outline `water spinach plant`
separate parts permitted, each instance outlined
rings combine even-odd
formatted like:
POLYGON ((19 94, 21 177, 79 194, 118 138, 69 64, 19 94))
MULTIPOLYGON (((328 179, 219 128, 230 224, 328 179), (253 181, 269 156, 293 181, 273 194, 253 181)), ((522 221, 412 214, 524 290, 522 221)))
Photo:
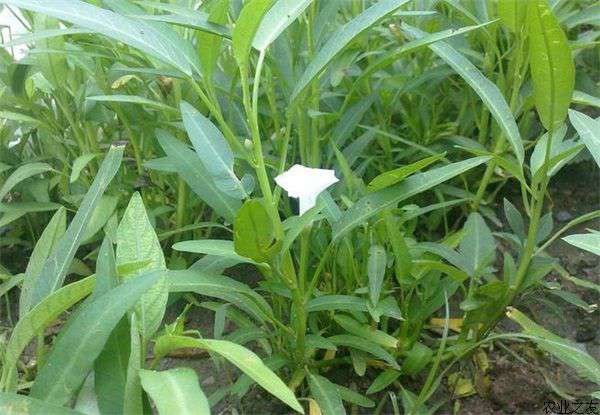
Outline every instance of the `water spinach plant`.
POLYGON ((597 6, 588 1, 508 0, 484 1, 389 0, 369 1, 253 0, 163 1, 0 0, 0 6, 18 16, 31 33, 1 39, 6 48, 27 43, 29 54, 19 61, 0 49, 0 189, 2 246, 28 254, 0 263, 6 309, 3 334, 0 408, 7 413, 194 414, 219 413, 230 405, 241 411, 255 412, 246 396, 266 391, 274 402, 265 411, 335 415, 357 410, 414 414, 434 413, 453 399, 439 394, 471 383, 459 369, 469 365, 481 374, 490 345, 526 342, 571 368, 591 385, 587 394, 598 397, 600 365, 587 351, 547 330, 527 313, 527 297, 551 294, 591 313, 596 308, 549 278, 554 275, 596 292, 599 285, 571 274, 547 251, 559 238, 598 255, 598 231, 564 237, 572 227, 600 218, 600 210, 588 212, 555 231, 549 201, 550 180, 566 166, 577 161, 600 167, 600 132, 598 87, 597 6), (204 385, 211 372, 198 372, 177 360, 187 355, 206 357, 228 380, 215 389, 204 385), (499 197, 510 186, 518 191, 516 201, 499 197), (210 331, 194 318, 211 318, 210 331), (517 324, 511 332, 500 323, 509 320, 517 324))

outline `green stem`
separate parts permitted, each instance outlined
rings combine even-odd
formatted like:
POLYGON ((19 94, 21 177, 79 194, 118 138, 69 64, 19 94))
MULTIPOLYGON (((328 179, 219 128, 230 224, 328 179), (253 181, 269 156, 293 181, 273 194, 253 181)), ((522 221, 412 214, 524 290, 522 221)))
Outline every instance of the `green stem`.
MULTIPOLYGON (((262 50, 259 56, 255 73, 251 103, 247 68, 240 68, 244 107, 246 112, 252 135, 254 157, 253 164, 264 200, 275 229, 275 237, 280 240, 284 237, 283 227, 277 206, 274 202, 274 198, 265 165, 258 122, 258 96, 260 84, 260 79, 266 51, 262 50)), ((306 322, 305 299, 303 289, 304 284, 296 277, 290 252, 284 252, 282 259, 282 274, 284 279, 288 284, 292 292, 294 307, 296 314, 296 363, 298 367, 303 367, 305 358, 305 344, 306 322)))
MULTIPOLYGON (((183 179, 179 177, 178 181, 178 185, 177 194, 178 192, 177 201, 176 224, 176 229, 182 228, 187 222, 187 217, 186 213, 187 209, 187 185, 183 179)), ((181 234, 174 239, 180 240, 183 235, 181 234)))
MULTIPOLYGON (((523 38, 520 36, 517 47, 515 50, 516 60, 513 76, 513 81, 509 106, 512 114, 515 113, 523 78, 521 74, 521 67, 523 64, 523 38)), ((481 203, 492 178, 497 163, 492 158, 487 165, 475 198, 473 205, 473 210, 477 211, 481 203)), ((506 141, 505 135, 501 134, 495 144, 493 150, 494 155, 500 154, 506 141)))

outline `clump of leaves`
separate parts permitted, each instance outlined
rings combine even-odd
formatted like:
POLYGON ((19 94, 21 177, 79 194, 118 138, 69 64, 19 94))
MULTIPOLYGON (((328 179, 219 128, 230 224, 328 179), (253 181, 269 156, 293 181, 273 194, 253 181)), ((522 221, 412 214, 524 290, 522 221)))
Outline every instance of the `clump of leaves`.
MULTIPOLYGON (((2 243, 32 248, 23 274, 7 275, 0 294, 19 286, 19 317, 2 352, 0 408, 27 407, 31 413, 87 412, 85 402, 92 401, 100 413, 146 413, 151 399, 159 413, 207 413, 226 397, 243 398, 255 383, 296 412, 339 414, 356 407, 375 408, 375 393, 398 391, 405 413, 432 413, 444 403, 427 404, 443 376, 486 343, 525 338, 578 371, 586 379, 600 384, 598 362, 566 340, 554 335, 515 308, 524 294, 546 291, 593 313, 593 306, 545 281, 552 270, 584 287, 599 290, 595 284, 569 275, 545 249, 572 227, 600 216, 600 210, 583 215, 555 232, 546 199, 551 178, 587 150, 599 164, 600 126, 591 114, 599 99, 591 95, 598 66, 595 40, 593 7, 584 2, 503 1, 465 5, 450 1, 429 3, 394 0, 339 2, 248 0, 212 0, 191 9, 189 2, 0 0, 6 8, 19 8, 32 33, 3 41, 4 45, 30 44, 30 54, 20 63, 0 51, 0 173, 5 179, 0 187, 2 243), (196 372, 184 367, 156 370, 159 364, 182 348, 208 351, 219 372, 226 363, 238 368, 229 384, 206 395, 196 372), (214 313, 213 339, 189 328, 185 312, 174 322, 165 321, 167 307, 181 300, 214 313), (499 191, 510 181, 520 189, 522 212, 507 199, 502 203, 510 232, 493 231, 501 224, 493 209, 499 191), (286 197, 276 179, 294 164, 335 172, 321 184, 319 175, 296 178, 286 197), (366 390, 332 381, 333 369, 375 378, 366 390), (36 373, 22 367, 22 354, 30 342, 36 342, 36 373), (238 265, 261 276, 257 284, 225 275, 238 265), (521 333, 498 333, 497 323, 506 314, 523 328, 521 333), (59 333, 48 346, 46 329, 59 321, 59 333), (407 378, 423 381, 417 392, 401 386, 407 378), (293 204, 300 194, 300 215, 293 204)), ((596 232, 564 238, 572 244, 598 254, 596 232)))

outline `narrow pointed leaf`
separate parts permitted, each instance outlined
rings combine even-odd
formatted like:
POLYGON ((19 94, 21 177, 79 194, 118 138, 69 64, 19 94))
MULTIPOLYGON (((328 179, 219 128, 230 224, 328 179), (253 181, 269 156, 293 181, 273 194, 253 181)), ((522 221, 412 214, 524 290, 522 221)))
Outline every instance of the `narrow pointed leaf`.
POLYGON ((22 319, 30 308, 30 299, 32 288, 35 286, 45 262, 56 246, 66 229, 66 210, 62 206, 53 216, 35 245, 33 252, 31 253, 27 267, 25 271, 25 278, 21 290, 19 301, 19 315, 22 319))
POLYGON ((156 405, 160 415, 178 414, 181 415, 210 415, 210 407, 207 399, 200 387, 196 372, 190 368, 176 368, 163 371, 140 370, 141 383, 144 389, 150 396, 156 405))
POLYGON ((342 415, 346 414, 339 392, 335 385, 327 379, 322 376, 310 373, 308 377, 308 381, 311 393, 318 405, 323 415, 342 415))
POLYGON ((130 314, 129 329, 129 358, 127 363, 125 385, 123 392, 124 399, 123 406, 123 415, 137 415, 143 413, 143 401, 141 381, 139 376, 139 372, 141 368, 142 353, 140 336, 136 319, 136 313, 130 314))
POLYGON ((113 329, 128 310, 134 306, 141 296, 157 282, 162 275, 162 271, 156 271, 133 278, 100 296, 95 300, 84 305, 62 331, 56 340, 46 363, 39 371, 31 390, 31 396, 59 405, 63 405, 69 402, 80 387, 113 329))
POLYGON ((582 348, 570 341, 562 338, 552 333, 528 318, 525 314, 514 308, 510 307, 506 314, 511 319, 520 325, 524 333, 532 337, 532 340, 543 350, 551 354, 577 371, 582 378, 600 385, 600 364, 582 348))
POLYGON ((592 233, 572 235, 562 238, 563 240, 572 245, 585 250, 593 253, 600 256, 600 232, 592 232, 592 233))
POLYGON ((416 174, 406 179, 401 183, 370 194, 362 198, 343 214, 340 220, 335 223, 333 228, 334 239, 337 240, 355 227, 365 222, 370 218, 387 208, 393 207, 400 202, 429 189, 485 162, 491 158, 488 157, 477 157, 448 165, 422 173, 416 174))
POLYGON ((216 214, 225 218, 230 222, 234 221, 237 211, 241 205, 240 200, 232 197, 224 193, 216 186, 209 173, 204 167, 198 156, 185 145, 174 137, 162 131, 157 132, 159 143, 169 158, 172 165, 196 194, 213 209, 216 214))
POLYGON ((231 149, 224 136, 214 124, 187 102, 183 101, 180 106, 184 125, 194 148, 198 156, 205 168, 210 174, 216 187, 228 195, 235 198, 241 199, 247 196, 242 184, 235 174, 233 169, 234 163, 234 157, 231 149))
POLYGON ((147 215, 141 196, 136 192, 132 197, 117 230, 117 239, 116 262, 117 266, 133 262, 150 261, 129 278, 136 278, 139 274, 154 270, 165 270, 163 276, 158 280, 156 285, 143 295, 140 301, 136 306, 137 319, 140 326, 140 332, 144 338, 149 338, 159 327, 165 311, 168 295, 168 284, 166 274, 166 264, 160 243, 147 215))
POLYGON ((380 245, 372 245, 369 250, 369 253, 367 265, 367 272, 369 284, 369 291, 371 303, 376 307, 379 301, 379 299, 383 286, 387 262, 387 259, 385 249, 380 245))
POLYGON ((525 21, 527 14, 527 2, 520 0, 498 0, 497 9, 498 15, 506 27, 507 27, 513 32, 519 34, 525 21))
POLYGON ((25 314, 25 316, 21 317, 13 329, 12 333, 5 350, 2 371, 2 380, 0 383, 4 386, 5 390, 16 391, 16 384, 12 382, 16 379, 16 365, 21 354, 26 347, 36 335, 43 333, 43 330, 53 322, 64 312, 91 293, 95 284, 95 277, 91 276, 63 287, 51 294, 25 314))
MULTIPOLYGON (((443 42, 437 42, 429 45, 429 48, 441 58, 459 74, 479 96, 488 108, 507 138, 517 158, 521 163, 524 159, 524 150, 520 133, 513 115, 507 103, 499 89, 476 68, 469 60, 447 43, 443 42)), ((425 37, 427 33, 403 23, 402 28, 404 32, 417 39, 425 37)))
POLYGON ((289 26, 295 21, 312 2, 314 0, 277 0, 264 16, 261 21, 260 25, 254 38, 252 45, 256 50, 264 50, 289 26))
POLYGON ((82 171, 92 160, 98 156, 99 154, 87 153, 78 157, 73 161, 71 173, 69 180, 71 184, 77 181, 82 171))
POLYGON ((496 251, 495 241, 489 228, 480 214, 475 212, 470 214, 464 227, 464 236, 460 243, 459 250, 465 260, 471 275, 473 275, 478 271, 489 265, 493 261, 496 251))
POLYGON ((161 102, 160 102, 143 97, 134 95, 116 95, 102 95, 92 96, 86 97, 86 100, 103 102, 112 103, 122 103, 137 104, 142 106, 145 108, 152 108, 158 110, 174 113, 177 113, 177 109, 161 102))
POLYGON ((262 19, 271 6, 274 0, 251 0, 246 2, 236 22, 232 35, 233 54, 242 74, 246 73, 248 67, 251 48, 253 40, 256 34, 262 19))
POLYGON ((0 392, 0 413, 8 415, 84 415, 83 413, 66 407, 52 404, 44 401, 20 394, 0 392))
POLYGON ((260 385, 267 391, 300 413, 304 411, 299 403, 293 393, 278 376, 267 367, 257 355, 244 347, 224 340, 197 339, 188 337, 178 336, 163 336, 158 339, 155 346, 155 353, 160 356, 163 356, 170 351, 182 348, 196 348, 205 349, 209 351, 220 355, 236 366, 260 385))
POLYGON ((23 181, 31 177, 53 170, 51 166, 46 163, 34 162, 36 163, 29 163, 19 167, 7 178, 0 189, 0 201, 18 184, 23 181))
POLYGON ((574 87, 575 77, 574 64, 567 38, 546 0, 531 0, 528 7, 530 58, 530 67, 533 84, 535 105, 542 123, 547 130, 553 130, 559 127, 566 118, 568 108, 571 102, 574 87))
POLYGON ((137 19, 163 22, 188 27, 212 34, 227 38, 231 37, 230 30, 226 27, 210 22, 207 15, 190 9, 186 14, 179 14, 175 13, 171 14, 145 15, 132 15, 128 17, 137 19))
POLYGON ((169 64, 188 75, 192 75, 192 70, 200 71, 195 53, 191 44, 180 37, 172 30, 166 26, 151 25, 143 21, 131 19, 109 10, 100 8, 79 0, 0 0, 0 4, 5 4, 22 8, 34 12, 45 14, 97 32, 136 48, 169 64))
POLYGON ((600 121, 593 119, 585 114, 570 109, 569 114, 570 120, 574 127, 577 131, 581 139, 589 151, 599 167, 600 167, 600 121))
POLYGON ((408 0, 383 0, 378 2, 344 25, 331 35, 329 39, 321 49, 316 54, 298 81, 290 99, 292 101, 308 86, 337 55, 360 34, 408 2, 408 0))
POLYGON ((102 195, 117 172, 121 163, 124 147, 120 146, 111 146, 90 188, 86 194, 77 212, 66 231, 58 243, 56 248, 46 261, 36 284, 32 290, 30 303, 32 307, 37 304, 47 296, 59 288, 62 284, 77 250, 83 240, 85 229, 102 195))

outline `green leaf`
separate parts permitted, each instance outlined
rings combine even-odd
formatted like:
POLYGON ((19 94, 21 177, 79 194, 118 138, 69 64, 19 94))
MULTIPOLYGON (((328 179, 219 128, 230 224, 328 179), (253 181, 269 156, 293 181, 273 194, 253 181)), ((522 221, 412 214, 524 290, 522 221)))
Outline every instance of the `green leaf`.
POLYGON ((65 232, 66 226, 66 210, 62 206, 53 216, 38 240, 30 256, 25 272, 25 276, 21 290, 19 301, 19 316, 22 320, 30 308, 30 298, 32 290, 40 276, 44 264, 48 257, 56 247, 58 242, 65 232))
POLYGON ((143 388, 150 396, 156 405, 160 415, 178 414, 185 415, 210 415, 210 407, 207 399, 200 387, 198 382, 198 378, 195 371, 190 368, 176 368, 164 371, 140 370, 139 374, 143 388))
POLYGON ((378 2, 344 25, 331 35, 326 43, 316 54, 298 81, 292 94, 290 101, 294 101, 297 97, 322 71, 342 50, 360 34, 408 2, 408 0, 383 0, 378 2))
POLYGON ((403 234, 399 231, 400 225, 390 212, 389 210, 384 210, 384 217, 388 238, 394 254, 394 266, 396 279, 399 281, 406 281, 410 276, 410 272, 413 265, 411 256, 403 234))
POLYGON ((339 392, 335 384, 334 384, 322 376, 309 373, 308 380, 311 394, 316 401, 323 415, 339 415, 346 414, 339 392))
MULTIPOLYGON (((30 123, 38 125, 44 123, 42 121, 30 116, 21 113, 8 111, 0 111, 0 118, 19 122, 30 123)), ((0 0, 0 3, 4 0, 0 0)))
POLYGON ((561 239, 568 243, 579 248, 586 250, 600 256, 600 232, 594 232, 586 234, 570 235, 561 239))
POLYGON ((80 412, 66 407, 56 405, 37 399, 14 393, 8 393, 0 392, 0 412, 7 415, 84 415, 80 412))
MULTIPOLYGON (((145 210, 141 196, 136 192, 132 197, 124 213, 118 228, 116 241, 117 245, 116 254, 116 262, 117 266, 132 262, 149 261, 146 265, 137 271, 134 276, 128 276, 128 278, 135 278, 140 274, 152 270, 166 270, 166 264, 160 243, 145 210)), ((165 272, 153 287, 144 294, 136 307, 137 318, 142 336, 147 339, 159 328, 165 311, 168 295, 168 282, 165 272)))
POLYGON ((210 22, 207 15, 203 13, 188 9, 185 15, 176 13, 171 14, 149 15, 130 15, 131 18, 154 21, 164 22, 187 27, 223 37, 227 38, 231 37, 229 29, 221 25, 210 22))
POLYGON ((350 403, 356 405, 367 408, 372 408, 375 406, 375 402, 360 394, 351 389, 336 384, 335 386, 342 400, 350 403))
POLYGON ((5 349, 3 358, 2 377, 0 383, 5 390, 10 391, 16 391, 16 366, 19 358, 24 349, 36 335, 40 334, 65 311, 92 292, 95 282, 95 277, 91 276, 63 287, 51 294, 21 317, 13 329, 11 336, 5 349))
POLYGON ((73 183, 77 181, 82 171, 86 166, 91 161, 98 156, 98 154, 90 153, 86 153, 76 158, 73 162, 69 182, 73 183))
POLYGON ((287 252, 295 240, 299 237, 303 230, 310 226, 318 216, 320 212, 324 207, 324 203, 322 199, 317 199, 317 205, 300 216, 293 216, 285 220, 283 225, 286 232, 283 241, 281 251, 283 253, 287 252))
POLYGON ((515 206, 508 200, 504 197, 503 203, 505 216, 513 232, 521 239, 525 239, 526 236, 525 231, 525 226, 523 218, 521 214, 515 206))
POLYGON ((367 306, 365 300, 359 297, 344 295, 324 295, 326 296, 317 297, 308 301, 307 306, 307 312, 328 311, 328 310, 337 311, 354 311, 367 312, 367 306))
MULTIPOLYGON (((54 203, 48 202, 14 202, 10 203, 0 203, 0 212, 4 212, 6 215, 11 214, 16 214, 18 213, 22 215, 29 213, 38 212, 43 212, 60 209, 62 205, 54 203)), ((4 219, 2 221, 4 224, 4 219)))
MULTIPOLYGON (((206 32, 200 32, 197 34, 198 42, 198 52, 203 70, 203 75, 208 81, 212 80, 215 68, 221 52, 222 37, 206 32)), ((223 25, 227 23, 228 19, 229 0, 218 0, 208 4, 209 12, 208 21, 212 23, 223 25)), ((159 4, 164 6, 164 2, 159 4)))
POLYGON ((333 227, 333 234, 334 240, 338 240, 344 235, 355 227, 366 222, 370 218, 387 208, 393 207, 402 201, 431 188, 489 160, 489 157, 477 157, 448 165, 422 173, 416 174, 408 178, 401 183, 385 189, 369 194, 362 198, 343 214, 339 221, 336 222, 333 227))
POLYGON ((258 29, 251 45, 259 51, 264 50, 274 41, 278 38, 281 33, 295 21, 312 2, 314 0, 277 0, 264 16, 261 21, 258 29))
POLYGON ((520 34, 527 15, 527 2, 520 0, 498 0, 497 7, 498 15, 506 27, 514 33, 520 34))
POLYGON ((130 357, 130 324, 125 316, 119 322, 110 335, 104 346, 102 351, 94 363, 94 382, 98 405, 101 413, 113 414, 119 414, 124 413, 125 392, 127 383, 127 377, 128 365, 130 357))
POLYGON ((276 247, 274 225, 262 201, 257 199, 252 199, 246 201, 238 212, 236 218, 234 225, 234 245, 236 253, 244 257, 250 258, 257 262, 268 262, 274 253, 276 247))
POLYGON ((368 192, 374 192, 396 184, 412 174, 445 157, 445 153, 429 157, 428 157, 419 161, 378 175, 370 182, 367 188, 368 192))
POLYGON ((437 32, 427 34, 421 38, 409 41, 401 45, 386 53, 380 58, 368 66, 355 83, 355 85, 378 71, 383 69, 391 65, 407 53, 435 42, 464 34, 484 27, 492 23, 493 22, 487 22, 482 24, 462 27, 457 29, 449 29, 437 32))
POLYGON ((206 296, 218 298, 233 304, 253 316, 258 320, 262 322, 272 319, 273 313, 269 305, 263 297, 251 289, 247 285, 222 275, 212 275, 192 270, 184 271, 171 271, 169 280, 170 286, 170 292, 195 292, 206 296))
POLYGON ((33 32, 29 33, 25 33, 17 36, 13 36, 12 39, 1 44, 0 46, 4 47, 8 47, 32 43, 41 40, 59 36, 63 36, 73 34, 83 34, 90 33, 90 31, 85 29, 77 28, 64 28, 60 29, 37 30, 33 32))
POLYGON ((531 75, 533 83, 535 105, 541 121, 547 130, 555 130, 564 122, 572 97, 575 79, 575 70, 570 48, 565 34, 562 30, 558 21, 549 6, 547 0, 530 0, 528 8, 529 34, 529 55, 531 75))
POLYGON ((373 306, 377 306, 383 286, 387 260, 385 248, 379 245, 372 245, 369 250, 367 266, 367 270, 369 285, 369 289, 370 299, 373 306))
POLYGON ((108 10, 100 8, 79 0, 54 0, 50 2, 43 0, 0 0, 0 4, 5 4, 48 15, 94 31, 124 43, 138 49, 171 65, 187 75, 192 76, 192 70, 196 70, 200 73, 196 55, 191 44, 180 37, 169 27, 149 24, 145 22, 128 18, 108 10))
POLYGON ((390 366, 399 370, 400 368, 392 355, 384 349, 373 342, 356 336, 348 335, 337 335, 326 338, 338 346, 343 346, 356 349, 372 355, 388 363, 390 366))
POLYGON ((235 25, 232 35, 233 54, 242 74, 247 73, 250 52, 253 40, 256 34, 263 17, 272 5, 273 0, 250 0, 244 4, 244 6, 240 13, 235 25))
POLYGON ((196 348, 205 349, 221 356, 233 364, 255 381, 267 391, 288 405, 295 410, 302 413, 303 409, 295 397, 293 393, 278 376, 267 367, 258 356, 249 350, 237 344, 222 340, 198 339, 180 336, 162 336, 156 341, 154 352, 159 356, 163 356, 173 350, 184 348, 196 348))
MULTIPOLYGON (((129 326, 127 318, 123 317, 111 333, 102 351, 94 363, 94 385, 98 408, 103 413, 123 413, 124 394, 126 382, 128 358, 130 353, 129 336, 129 326)), ((95 299, 119 285, 119 278, 117 274, 116 261, 112 241, 107 236, 101 245, 98 256, 96 271, 97 279, 96 286, 91 298, 95 299)))
POLYGON ((142 105, 145 108, 152 108, 160 111, 164 111, 172 113, 178 113, 177 109, 158 101, 153 100, 143 97, 135 95, 99 95, 97 96, 92 96, 86 97, 86 100, 103 102, 112 103, 126 103, 142 105))
POLYGON ((464 227, 464 235, 460 243, 459 250, 463 257, 468 268, 468 272, 472 277, 489 265, 493 261, 496 251, 496 247, 494 239, 490 230, 483 218, 479 213, 474 212, 469 215, 464 227))
POLYGON ((243 257, 235 252, 233 241, 221 240, 201 239, 203 240, 185 241, 179 242, 173 245, 173 249, 178 251, 196 253, 228 258, 241 262, 256 263, 249 258, 243 257))
POLYGON ((184 144, 169 134, 163 131, 157 131, 158 141, 170 160, 171 164, 178 172, 185 181, 199 197, 211 207, 216 214, 223 217, 229 222, 233 222, 237 211, 241 205, 240 201, 222 192, 216 186, 210 175, 203 166, 197 155, 184 144))
POLYGON ((83 233, 102 195, 119 168, 124 150, 123 146, 111 146, 90 188, 86 194, 77 212, 65 233, 59 241, 56 248, 46 261, 41 272, 41 276, 32 290, 30 303, 33 307, 61 286, 76 252, 83 239, 83 233))
POLYGON ((95 301, 84 304, 80 310, 61 332, 55 342, 46 364, 39 371, 31 390, 31 396, 60 405, 64 405, 70 401, 81 385, 102 349, 110 334, 127 310, 133 307, 143 294, 156 284, 163 274, 159 271, 155 271, 137 277, 128 281, 98 297, 95 301))
POLYGON ((233 169, 234 161, 233 153, 224 136, 211 121, 186 102, 182 100, 180 107, 184 125, 195 150, 200 160, 205 168, 210 174, 214 182, 215 187, 234 198, 241 199, 247 197, 246 192, 236 175, 233 169))
MULTIPOLYGON (((248 375, 242 374, 236 381, 229 392, 236 395, 241 398, 247 393, 254 382, 248 375)), ((272 370, 275 371, 280 369, 286 365, 290 363, 288 359, 280 355, 272 355, 263 359, 264 364, 272 370)))
POLYGON ((337 145, 342 146, 351 136, 353 132, 359 124, 365 114, 373 104, 378 95, 374 93, 369 96, 361 99, 346 110, 341 115, 335 127, 332 132, 332 136, 333 146, 337 145))
POLYGON ((585 114, 573 110, 569 110, 569 118, 574 127, 577 131, 581 139, 588 149, 599 167, 600 167, 600 121, 593 119, 585 114))
POLYGON ((387 369, 379 374, 372 383, 369 387, 366 393, 371 394, 376 393, 386 388, 397 379, 400 377, 401 373, 400 371, 393 369, 387 369))
MULTIPOLYGON (((67 60, 66 56, 61 54, 46 53, 36 56, 36 61, 40 68, 42 76, 55 88, 64 85, 67 80, 67 60)), ((65 48, 65 40, 61 37, 54 37, 52 38, 38 39, 35 45, 37 49, 62 50, 65 48)), ((38 14, 33 17, 33 30, 48 29, 59 29, 59 22, 55 19, 38 14)))
POLYGON ((588 7, 583 8, 576 13, 569 13, 568 16, 562 23, 569 28, 572 28, 578 25, 585 24, 600 26, 600 4, 593 4, 588 7))
MULTIPOLYGON (((551 141, 550 156, 547 168, 547 176, 550 177, 557 173, 567 162, 575 157, 581 149, 575 150, 580 145, 572 140, 563 140, 567 130, 565 123, 561 127, 553 131, 553 136, 551 141)), ((537 142, 530 159, 530 169, 535 181, 543 172, 541 169, 545 162, 546 150, 548 143, 549 132, 546 132, 537 142)))
POLYGON ((402 367, 402 372, 411 375, 416 375, 427 366, 432 359, 433 355, 433 351, 427 346, 419 342, 416 342, 411 349, 407 351, 402 367))
POLYGON ((3 296, 8 293, 8 292, 22 283, 24 279, 24 274, 20 273, 22 274, 18 274, 10 276, 1 273, 2 278, 4 281, 0 286, 0 296, 3 296))
MULTIPOLYGON (((524 149, 519 130, 512 113, 507 103, 499 89, 476 68, 469 60, 447 43, 443 42, 439 42, 429 45, 429 48, 454 69, 477 94, 488 108, 507 138, 519 162, 522 163, 524 159, 524 149)), ((422 38, 428 34, 418 29, 402 23, 402 28, 404 32, 417 39, 422 38)))
POLYGON ((119 201, 118 196, 103 195, 100 200, 97 207, 92 214, 86 227, 82 239, 84 244, 92 242, 92 238, 101 230, 115 212, 119 201))
POLYGON ((600 384, 600 364, 582 348, 575 344, 554 334, 532 321, 525 315, 515 308, 509 307, 507 314, 508 317, 519 324, 522 328, 524 333, 530 337, 541 349, 551 354, 577 371, 578 374, 584 379, 600 384))
POLYGON ((338 314, 334 316, 334 320, 343 328, 348 332, 352 334, 366 339, 387 348, 396 348, 398 345, 398 340, 395 338, 382 331, 375 329, 369 325, 360 323, 346 315, 338 314))
POLYGON ((143 413, 143 401, 141 381, 139 376, 139 372, 141 368, 142 354, 142 347, 135 313, 130 315, 129 334, 130 353, 127 365, 125 389, 124 390, 123 415, 138 415, 143 413))
POLYGON ((0 189, 0 201, 18 184, 23 181, 31 177, 53 170, 51 166, 46 163, 34 162, 36 163, 29 163, 19 167, 7 178, 0 189))
POLYGON ((593 96, 581 91, 576 90, 573 92, 572 101, 573 103, 583 105, 589 106, 597 108, 600 108, 600 98, 593 96))

